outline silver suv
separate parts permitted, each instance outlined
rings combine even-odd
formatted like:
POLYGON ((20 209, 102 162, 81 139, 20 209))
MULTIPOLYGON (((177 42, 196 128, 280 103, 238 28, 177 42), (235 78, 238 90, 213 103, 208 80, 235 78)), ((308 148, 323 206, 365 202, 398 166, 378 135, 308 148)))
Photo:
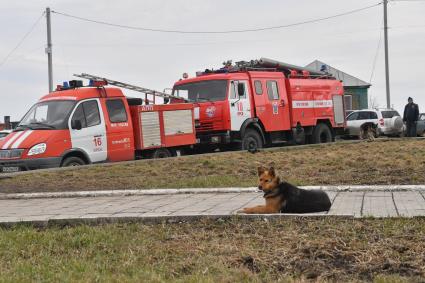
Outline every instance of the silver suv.
POLYGON ((392 109, 367 109, 365 110, 357 110, 351 113, 347 117, 347 121, 346 134, 349 136, 361 136, 362 131, 372 130, 375 136, 384 135, 390 135, 399 136, 403 134, 403 121, 399 114, 396 110, 392 109))

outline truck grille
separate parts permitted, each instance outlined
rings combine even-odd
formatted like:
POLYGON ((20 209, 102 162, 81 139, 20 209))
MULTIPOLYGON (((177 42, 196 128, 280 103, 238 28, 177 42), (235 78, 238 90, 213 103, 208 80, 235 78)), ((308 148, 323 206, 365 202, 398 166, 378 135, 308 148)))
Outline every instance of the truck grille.
POLYGON ((0 159, 16 159, 21 158, 22 154, 24 150, 22 149, 13 149, 9 150, 0 150, 0 159))
POLYGON ((214 129, 214 125, 213 122, 201 122, 199 126, 196 127, 196 130, 199 132, 210 131, 214 129))
POLYGON ((199 123, 195 123, 195 128, 197 132, 216 131, 222 131, 227 129, 224 129, 224 122, 220 120, 209 120, 207 121, 199 121, 199 123))

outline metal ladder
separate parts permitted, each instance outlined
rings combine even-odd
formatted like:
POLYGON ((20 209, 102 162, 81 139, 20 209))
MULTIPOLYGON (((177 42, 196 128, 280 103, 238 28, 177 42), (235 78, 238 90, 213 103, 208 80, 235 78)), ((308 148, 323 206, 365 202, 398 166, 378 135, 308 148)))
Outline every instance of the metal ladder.
POLYGON ((161 97, 167 100, 171 99, 171 98, 175 99, 182 100, 185 102, 189 102, 190 100, 180 97, 157 91, 142 87, 129 84, 102 77, 97 76, 84 73, 80 74, 74 74, 74 76, 90 80, 99 81, 104 81, 108 83, 109 85, 113 85, 118 87, 127 89, 143 93, 145 94, 145 98, 144 100, 146 104, 149 104, 148 94, 153 96, 153 104, 155 104, 156 99, 156 96, 161 97))

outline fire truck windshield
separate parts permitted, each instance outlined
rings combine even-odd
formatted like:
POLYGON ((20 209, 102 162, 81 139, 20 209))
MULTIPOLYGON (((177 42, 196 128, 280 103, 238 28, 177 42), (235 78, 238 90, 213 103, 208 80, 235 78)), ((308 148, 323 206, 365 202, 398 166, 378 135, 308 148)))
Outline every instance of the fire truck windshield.
POLYGON ((202 102, 205 101, 221 101, 226 98, 227 80, 211 80, 207 81, 202 81, 184 84, 175 86, 173 91, 173 95, 181 97, 189 100, 190 101, 202 102))
POLYGON ((15 130, 22 130, 27 128, 34 129, 67 129, 67 119, 69 115, 75 104, 75 101, 68 101, 63 100, 59 101, 51 101, 41 102, 34 105, 27 113, 21 121, 15 130))

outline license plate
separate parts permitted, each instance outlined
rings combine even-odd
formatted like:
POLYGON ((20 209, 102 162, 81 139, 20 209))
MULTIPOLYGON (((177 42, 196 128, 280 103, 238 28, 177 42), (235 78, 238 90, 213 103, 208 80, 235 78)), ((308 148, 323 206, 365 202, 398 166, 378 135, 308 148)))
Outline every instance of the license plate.
POLYGON ((20 171, 20 167, 2 167, 2 172, 5 173, 11 173, 20 171))

